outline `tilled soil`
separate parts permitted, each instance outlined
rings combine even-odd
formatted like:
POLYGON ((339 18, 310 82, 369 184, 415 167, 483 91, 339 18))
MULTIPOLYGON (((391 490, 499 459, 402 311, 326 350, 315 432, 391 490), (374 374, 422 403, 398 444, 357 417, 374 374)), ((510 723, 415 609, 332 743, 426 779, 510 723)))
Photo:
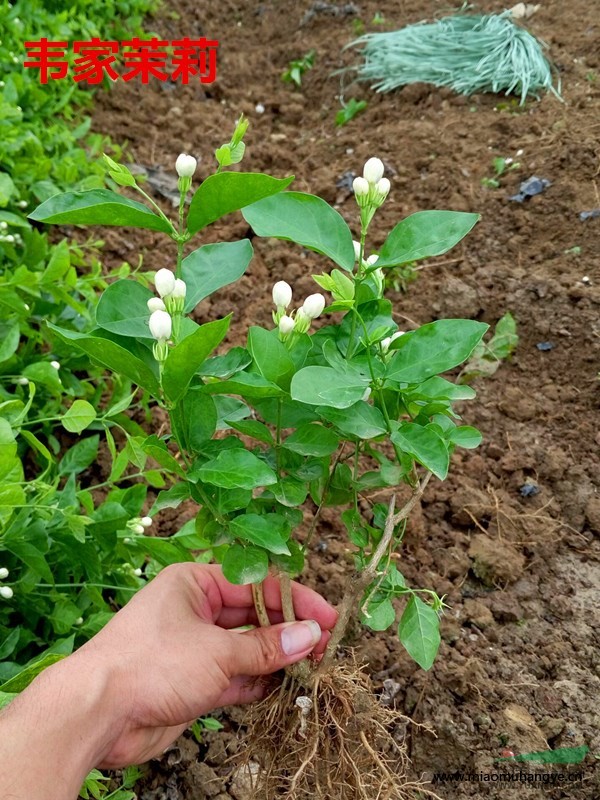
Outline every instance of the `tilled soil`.
MULTIPOLYGON (((394 0, 383 5, 270 1, 261 4, 171 0, 148 26, 164 38, 204 35, 220 40, 217 82, 205 88, 124 83, 98 98, 93 129, 127 141, 135 163, 170 171, 179 151, 200 157, 199 175, 211 174, 214 148, 226 140, 241 110, 251 119, 244 169, 297 177, 293 188, 322 195, 356 228, 356 206, 348 189, 338 185, 347 171, 357 172, 372 154, 383 158, 393 187, 372 228, 372 250, 399 219, 417 210, 441 208, 482 213, 482 220, 460 247, 424 268, 405 293, 391 295, 402 328, 444 317, 471 317, 493 324, 508 310, 516 317, 520 339, 516 354, 491 377, 477 381, 478 398, 463 408, 465 419, 483 430, 483 447, 454 455, 450 479, 429 487, 419 513, 412 519, 399 565, 409 582, 445 593, 449 609, 442 622, 443 642, 435 667, 425 674, 402 650, 393 632, 374 635, 356 627, 351 643, 367 663, 377 688, 387 679, 398 708, 435 729, 436 737, 414 727, 407 735, 415 775, 462 771, 485 775, 508 770, 493 761, 503 754, 587 744, 591 749, 582 767, 545 768, 548 772, 583 770, 583 780, 554 786, 447 781, 432 786, 442 798, 539 796, 595 799, 600 796, 599 776, 594 756, 600 755, 600 660, 599 656, 600 534, 598 376, 600 277, 600 218, 581 222, 578 212, 600 207, 598 187, 600 167, 600 24, 594 2, 548 0, 527 23, 530 30, 548 44, 562 81, 564 104, 549 95, 520 107, 504 97, 483 95, 465 98, 421 84, 380 96, 365 87, 346 86, 344 95, 368 99, 367 111, 342 128, 335 128, 341 80, 331 74, 353 58, 341 48, 353 38, 358 18, 371 30, 390 30, 452 12, 436 0, 394 0), (301 91, 282 83, 280 76, 289 61, 315 49, 315 67, 304 75, 301 91), (533 174, 551 181, 551 187, 522 204, 507 200, 533 174), (513 157, 521 166, 500 178, 500 189, 485 188, 480 179, 493 176, 492 158, 513 157), (540 488, 534 496, 521 495, 526 482, 540 488), (384 13, 384 26, 370 24, 376 12, 384 13)), ((244 788, 232 782, 227 758, 235 749, 239 710, 218 713, 226 728, 200 746, 187 737, 150 768, 139 794, 142 800, 242 799, 244 788)), ((286 243, 254 239, 255 257, 244 279, 199 305, 199 322, 236 311, 230 342, 241 340, 248 323, 267 323, 271 313, 270 286, 285 278, 300 296, 315 290, 309 275, 326 267, 325 260, 286 243)), ((331 512, 325 515, 305 579, 335 603, 352 560, 339 521, 331 512)), ((164 242, 150 232, 127 234, 104 230, 106 264, 134 261, 140 249, 148 270, 165 265, 164 242)), ((249 233, 245 222, 235 214, 209 228, 205 241, 236 240, 249 233)), ((502 11, 501 3, 484 2, 476 10, 502 11)), ((182 520, 174 515, 164 520, 173 530, 182 520)))

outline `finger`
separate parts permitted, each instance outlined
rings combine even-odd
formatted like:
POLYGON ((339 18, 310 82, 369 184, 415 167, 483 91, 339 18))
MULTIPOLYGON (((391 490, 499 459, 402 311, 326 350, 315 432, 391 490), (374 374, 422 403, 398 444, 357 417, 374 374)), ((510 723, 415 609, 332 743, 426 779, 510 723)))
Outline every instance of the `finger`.
POLYGON ((246 675, 234 678, 229 687, 223 694, 219 700, 220 706, 246 704, 263 699, 267 693, 267 686, 261 681, 246 675))
MULTIPOLYGON (((249 625, 258 626, 258 620, 256 612, 254 608, 223 608, 215 622, 220 627, 228 629, 249 625)), ((271 624, 277 624, 284 621, 282 611, 269 611, 268 614, 271 624)))
MULTIPOLYGON (((253 608, 253 603, 251 585, 241 586, 230 584, 223 575, 220 565, 192 565, 196 567, 195 574, 203 590, 208 596, 213 613, 213 620, 217 621, 223 608, 253 608)), ((319 622, 320 627, 330 629, 334 626, 338 615, 336 610, 314 590, 292 581, 292 594, 297 617, 304 620, 313 619, 319 622)), ((282 606, 279 582, 274 577, 269 577, 262 583, 266 606, 271 611, 281 611, 282 606)))
POLYGON ((304 658, 320 643, 322 632, 317 622, 313 620, 299 622, 285 623, 264 628, 259 628, 242 633, 222 632, 227 638, 228 651, 227 670, 231 677, 243 675, 259 676, 272 673, 304 658))

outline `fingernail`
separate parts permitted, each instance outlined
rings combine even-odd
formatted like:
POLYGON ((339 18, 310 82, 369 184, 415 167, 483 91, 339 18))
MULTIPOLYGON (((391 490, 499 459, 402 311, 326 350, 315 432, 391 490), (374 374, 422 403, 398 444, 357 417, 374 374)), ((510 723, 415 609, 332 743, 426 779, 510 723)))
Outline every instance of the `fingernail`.
POLYGON ((285 654, 289 656, 304 652, 318 643, 321 637, 321 628, 314 619, 290 624, 284 628, 281 634, 281 645, 285 654))

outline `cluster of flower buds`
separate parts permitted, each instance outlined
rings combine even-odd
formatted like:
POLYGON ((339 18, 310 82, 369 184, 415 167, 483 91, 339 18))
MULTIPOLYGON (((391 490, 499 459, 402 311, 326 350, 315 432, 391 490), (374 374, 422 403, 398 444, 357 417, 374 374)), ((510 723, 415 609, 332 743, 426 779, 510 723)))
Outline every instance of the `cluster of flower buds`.
POLYGON ((273 314, 273 320, 278 327, 281 339, 286 340, 293 332, 300 333, 306 333, 309 329, 312 320, 320 316, 326 304, 325 297, 319 293, 312 294, 305 299, 301 307, 295 311, 287 312, 292 300, 292 288, 284 281, 279 281, 273 286, 272 297, 277 310, 273 314))
POLYGON ((383 177, 384 169, 383 163, 379 158, 371 157, 364 165, 362 177, 355 178, 353 182, 353 189, 358 204, 361 209, 369 209, 373 211, 383 204, 390 190, 390 181, 383 177))
MULTIPOLYGON (((14 593, 11 587, 7 586, 0 586, 0 597, 6 600, 9 600, 13 597, 14 593)), ((3 566, 0 570, 0 581, 5 580, 9 575, 9 570, 3 566)))
POLYGON ((7 232, 8 228, 8 224, 4 221, 0 221, 0 242, 6 242, 7 244, 22 245, 23 243, 23 239, 19 233, 12 234, 7 232))
POLYGON ((193 156, 183 153, 181 153, 176 160, 175 167, 179 177, 178 182, 178 187, 180 194, 182 203, 192 184, 192 178, 195 172, 197 165, 197 161, 193 156))
POLYGON ((151 334, 156 341, 154 348, 155 358, 161 363, 166 360, 168 353, 168 340, 172 337, 173 327, 173 316, 178 317, 184 312, 187 285, 182 279, 176 278, 170 270, 163 268, 157 271, 155 278, 155 286, 159 296, 151 298, 147 301, 148 308, 151 313, 149 324, 151 334))
POLYGON ((138 535, 142 535, 145 533, 145 529, 149 527, 153 524, 152 518, 148 516, 142 517, 135 517, 131 519, 127 522, 127 528, 134 534, 138 535))

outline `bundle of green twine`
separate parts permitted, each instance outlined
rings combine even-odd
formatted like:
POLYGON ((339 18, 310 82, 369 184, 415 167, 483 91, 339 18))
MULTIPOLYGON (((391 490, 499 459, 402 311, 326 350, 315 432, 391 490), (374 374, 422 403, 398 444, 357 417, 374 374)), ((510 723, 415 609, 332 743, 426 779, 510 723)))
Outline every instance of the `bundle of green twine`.
POLYGON ((509 11, 500 14, 484 15, 460 15, 443 18, 433 23, 418 23, 393 32, 366 34, 349 45, 363 47, 364 63, 357 68, 358 79, 372 82, 372 88, 380 92, 387 92, 405 85, 420 82, 449 87, 458 93, 466 95, 482 92, 490 92, 520 95, 520 105, 524 103, 529 94, 539 97, 539 90, 548 90, 560 99, 559 89, 554 89, 551 67, 543 52, 544 45, 526 30, 513 22, 509 11))

